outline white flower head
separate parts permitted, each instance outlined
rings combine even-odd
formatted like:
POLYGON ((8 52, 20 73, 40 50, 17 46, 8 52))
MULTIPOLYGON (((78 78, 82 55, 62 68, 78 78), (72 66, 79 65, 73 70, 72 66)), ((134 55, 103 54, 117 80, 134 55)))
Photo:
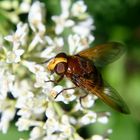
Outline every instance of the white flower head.
MULTIPOLYGON (((45 16, 45 6, 49 6, 38 1, 34 1, 31 6, 31 0, 24 0, 22 3, 16 2, 15 12, 11 14, 18 18, 17 14, 25 13, 29 11, 28 16, 28 23, 19 23, 16 30, 13 34, 6 36, 4 41, 0 41, 1 55, 2 62, 0 64, 0 131, 6 133, 11 122, 14 118, 15 115, 18 115, 19 119, 15 122, 19 132, 20 131, 30 131, 29 140, 64 140, 68 139, 73 140, 84 140, 77 131, 78 128, 88 124, 94 124, 96 121, 104 124, 108 123, 108 114, 101 112, 104 114, 97 113, 90 109, 95 104, 95 97, 90 94, 84 98, 81 99, 81 104, 79 98, 85 94, 81 94, 80 88, 76 88, 74 84, 68 79, 66 74, 62 77, 62 81, 57 82, 60 75, 56 73, 52 74, 47 69, 48 62, 60 52, 65 52, 68 56, 76 54, 89 47, 94 38, 92 32, 95 27, 93 26, 94 21, 87 11, 87 6, 85 5, 83 0, 76 1, 68 0, 60 0, 60 14, 49 17, 51 18, 55 24, 44 24, 45 16), (5 47, 5 40, 9 41, 5 47), (30 34, 27 34, 30 26, 30 34), (9 44, 13 44, 11 48, 9 44)), ((96 139, 105 138, 102 136, 93 135, 95 136, 88 139, 96 139)), ((109 130, 107 134, 112 133, 109 130)))
POLYGON ((23 55, 24 51, 23 49, 19 49, 15 50, 7 52, 7 57, 6 62, 9 63, 17 63, 21 61, 21 56, 23 55))
POLYGON ((84 35, 74 34, 73 36, 71 33, 68 37, 69 52, 69 54, 75 54, 89 47, 90 44, 94 39, 92 35, 87 36, 89 37, 82 36, 84 35))
POLYGON ((66 90, 68 89, 64 90, 65 88, 62 86, 58 85, 56 86, 51 90, 50 95, 52 98, 53 100, 55 97, 55 101, 61 101, 65 103, 65 104, 69 104, 67 103, 76 99, 76 96, 74 94, 74 89, 66 90))
POLYGON ((40 1, 35 1, 37 2, 34 2, 30 9, 28 17, 28 19, 31 29, 35 32, 39 31, 40 34, 44 34, 45 32, 45 25, 43 24, 44 16, 44 10, 43 12, 44 8, 44 4, 39 2, 40 1))
POLYGON ((43 36, 39 33, 36 33, 36 34, 32 40, 33 41, 29 44, 28 48, 28 52, 29 51, 35 50, 33 49, 39 44, 43 45, 44 43, 44 37, 41 37, 43 36))
POLYGON ((1 78, 0 83, 0 99, 5 99, 7 97, 7 93, 13 89, 13 85, 15 78, 15 76, 8 72, 3 69, 1 69, 0 74, 0 80, 1 78))
POLYGON ((93 96, 90 94, 85 97, 81 98, 81 103, 83 107, 88 108, 92 107, 95 101, 93 96))
POLYGON ((111 115, 110 112, 106 112, 104 113, 100 113, 98 116, 97 121, 103 124, 107 124, 109 120, 109 116, 111 115))
POLYGON ((50 103, 49 101, 48 106, 45 113, 47 118, 56 118, 56 113, 53 107, 51 101, 50 103))
POLYGON ((34 127, 31 132, 30 134, 31 140, 34 140, 39 139, 44 136, 45 132, 45 130, 41 127, 34 127))
POLYGON ((61 95, 63 94, 61 94, 57 96, 58 93, 62 91, 63 87, 64 86, 56 85, 58 86, 54 86, 54 87, 49 94, 51 94, 47 96, 52 96, 50 97, 55 98, 56 96, 58 97, 54 100, 59 101, 64 101, 66 99, 61 95))
POLYGON ((58 131, 59 132, 60 127, 59 126, 59 122, 54 118, 48 118, 44 127, 45 127, 46 130, 48 135, 58 131))
POLYGON ((78 47, 82 47, 80 45, 80 36, 76 34, 74 35, 69 35, 68 38, 69 50, 69 54, 75 54, 75 52, 76 52, 78 47))
MULTIPOLYGON (((26 67, 27 67, 29 71, 35 74, 36 82, 35 81, 34 85, 36 88, 43 87, 45 88, 46 87, 46 82, 44 81, 48 81, 50 77, 49 73, 46 72, 44 67, 41 65, 37 64, 33 62, 27 61, 23 61, 22 64, 26 67)), ((52 84, 50 83, 48 84, 47 85, 52 84)))
POLYGON ((63 140, 65 137, 65 139, 71 137, 74 132, 74 130, 71 125, 60 125, 60 131, 62 131, 60 134, 60 138, 61 136, 63 140))
POLYGON ((78 34, 82 36, 89 37, 87 36, 91 35, 91 31, 95 28, 93 25, 93 20, 90 16, 88 17, 83 21, 80 22, 74 26, 73 27, 73 32, 78 34))
POLYGON ((99 122, 104 124, 108 123, 109 119, 108 121, 109 118, 106 116, 101 116, 103 117, 99 117, 98 120, 99 122))
POLYGON ((25 118, 36 117, 34 116, 38 117, 40 116, 41 118, 41 114, 45 113, 45 109, 47 105, 47 102, 44 95, 43 94, 39 95, 36 95, 36 96, 31 92, 29 92, 29 93, 21 95, 18 99, 16 105, 16 107, 20 109, 17 114, 25 118))
POLYGON ((60 49, 61 51, 64 45, 64 41, 62 37, 56 37, 52 39, 51 37, 47 36, 45 36, 45 39, 47 43, 46 49, 43 50, 41 54, 41 57, 48 59, 53 57, 57 54, 56 53, 60 52, 60 49))
POLYGON ((29 11, 30 7, 30 2, 27 0, 26 1, 22 1, 19 8, 20 8, 20 12, 23 13, 27 13, 29 11))
POLYGON ((7 131, 9 127, 10 121, 12 121, 15 115, 16 110, 14 108, 14 103, 12 102, 7 101, 9 100, 0 100, 0 104, 1 108, 0 106, 1 118, 0 125, 0 129, 3 133, 7 133, 7 131))
POLYGON ((58 35, 62 33, 65 28, 68 28, 73 26, 74 25, 74 21, 70 19, 69 18, 70 12, 70 8, 69 10, 71 2, 70 0, 61 0, 61 6, 62 10, 60 15, 58 16, 52 16, 52 20, 54 21, 56 25, 55 29, 55 33, 58 35))
POLYGON ((97 114, 94 112, 90 111, 85 114, 87 115, 85 115, 79 120, 80 124, 82 124, 86 125, 91 123, 95 123, 97 118, 97 114))
POLYGON ((6 40, 13 43, 13 50, 17 50, 18 49, 20 45, 24 45, 26 42, 26 37, 28 33, 28 28, 27 24, 24 24, 20 22, 20 23, 17 24, 17 28, 16 32, 12 35, 9 35, 5 37, 5 41, 6 40))
POLYGON ((61 13, 62 17, 68 18, 70 13, 69 14, 69 10, 71 3, 71 1, 69 0, 62 0, 60 1, 61 5, 61 10, 62 8, 61 13))
POLYGON ((106 140, 102 137, 104 136, 98 135, 94 135, 93 137, 92 135, 92 140, 106 140))
POLYGON ((56 25, 55 29, 55 33, 58 35, 62 33, 65 28, 69 28, 73 26, 74 25, 74 21, 70 19, 68 19, 62 15, 58 16, 52 16, 52 20, 54 21, 56 25))
MULTIPOLYGON (((21 117, 20 117, 16 123, 16 127, 17 126, 19 131, 30 130, 28 129, 32 126, 37 126, 37 122, 32 120, 33 119, 29 119, 21 117)), ((38 126, 43 124, 40 123, 40 125, 38 122, 38 126)))
POLYGON ((85 13, 87 9, 87 7, 84 3, 84 1, 80 0, 76 2, 72 5, 72 7, 71 11, 73 16, 78 17, 85 13))

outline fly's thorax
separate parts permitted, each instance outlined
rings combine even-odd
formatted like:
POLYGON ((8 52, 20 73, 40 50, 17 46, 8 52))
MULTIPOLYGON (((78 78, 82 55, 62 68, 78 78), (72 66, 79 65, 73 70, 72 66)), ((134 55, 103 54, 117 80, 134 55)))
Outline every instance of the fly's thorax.
POLYGON ((68 63, 67 61, 68 65, 68 69, 67 72, 70 73, 76 74, 80 76, 84 76, 86 74, 90 74, 90 73, 95 71, 94 68, 95 70, 93 63, 92 65, 91 61, 81 57, 77 55, 73 56, 69 56, 68 59, 68 63))

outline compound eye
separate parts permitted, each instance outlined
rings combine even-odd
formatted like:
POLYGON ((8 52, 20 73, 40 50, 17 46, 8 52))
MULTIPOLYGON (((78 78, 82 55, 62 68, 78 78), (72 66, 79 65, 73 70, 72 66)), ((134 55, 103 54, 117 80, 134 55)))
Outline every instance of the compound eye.
POLYGON ((60 57, 67 58, 66 54, 62 52, 58 54, 57 53, 56 58, 60 57))
POLYGON ((55 72, 58 74, 64 74, 66 70, 67 67, 65 62, 60 62, 62 63, 58 63, 55 68, 55 72))

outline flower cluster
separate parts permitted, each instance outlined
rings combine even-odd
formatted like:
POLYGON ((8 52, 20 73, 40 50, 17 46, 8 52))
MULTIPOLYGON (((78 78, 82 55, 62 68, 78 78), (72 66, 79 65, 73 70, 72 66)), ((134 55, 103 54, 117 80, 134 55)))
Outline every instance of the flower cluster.
MULTIPOLYGON (((60 0, 61 11, 60 15, 55 15, 50 19, 55 23, 52 25, 48 25, 49 28, 46 27, 44 22, 45 16, 45 5, 38 1, 34 2, 31 6, 26 3, 21 2, 20 9, 25 10, 23 7, 25 6, 28 13, 28 23, 18 22, 16 31, 11 34, 4 37, 4 41, 0 44, 0 94, 0 129, 3 133, 7 132, 10 122, 15 118, 13 117, 18 116, 17 122, 15 123, 19 131, 31 130, 29 140, 79 140, 85 139, 76 131, 82 127, 89 124, 99 122, 103 124, 108 123, 108 117, 111 115, 107 112, 97 113, 91 109, 94 105, 96 97, 92 95, 89 95, 82 100, 82 105, 86 108, 82 108, 78 98, 83 94, 83 91, 76 89, 70 90, 66 90, 55 99, 54 98, 58 92, 67 87, 72 87, 73 83, 65 78, 63 84, 55 85, 50 82, 44 82, 49 80, 53 80, 58 77, 55 74, 51 75, 46 68, 46 65, 41 64, 43 61, 53 57, 59 52, 64 51, 71 55, 75 54, 84 49, 89 47, 94 40, 94 36, 91 34, 94 28, 92 17, 87 12, 87 7, 82 0, 77 1, 73 3, 71 0, 60 0), (65 107, 72 103, 72 107, 67 108, 65 107)), ((107 139, 107 135, 112 131, 110 130, 103 135, 94 134, 90 139, 93 140, 98 140, 107 139)))

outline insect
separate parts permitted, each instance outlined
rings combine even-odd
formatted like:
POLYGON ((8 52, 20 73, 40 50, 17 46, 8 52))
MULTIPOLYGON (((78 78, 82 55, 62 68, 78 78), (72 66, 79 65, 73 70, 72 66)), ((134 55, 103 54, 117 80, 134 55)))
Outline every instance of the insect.
MULTIPOLYGON (((75 87, 66 88, 57 94, 55 98, 61 93, 65 90, 73 89, 77 87, 78 87, 86 91, 86 93, 90 93, 95 95, 97 96, 103 101, 111 107, 118 111, 122 113, 129 114, 130 112, 127 106, 117 91, 104 81, 99 71, 98 72, 98 67, 102 67, 114 61, 120 57, 124 52, 125 51, 124 46, 123 44, 116 42, 109 42, 111 43, 102 44, 82 51, 77 54, 73 55, 68 55, 64 53, 60 53, 58 54, 54 57, 47 61, 48 63, 47 67, 49 71, 54 72, 60 76, 58 80, 54 81, 50 80, 45 82, 52 82, 57 83, 63 79, 65 76, 69 79, 74 83, 75 87)), ((87 94, 80 98, 80 99, 85 97, 87 94)))

